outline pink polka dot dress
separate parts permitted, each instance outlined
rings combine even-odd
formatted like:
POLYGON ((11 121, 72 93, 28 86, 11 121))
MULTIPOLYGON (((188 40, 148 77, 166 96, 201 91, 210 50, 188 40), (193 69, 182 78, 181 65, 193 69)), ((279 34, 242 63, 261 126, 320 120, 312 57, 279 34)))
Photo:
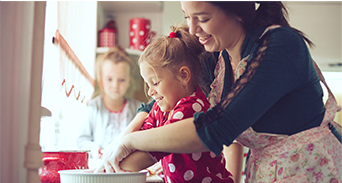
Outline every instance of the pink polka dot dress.
MULTIPOLYGON (((165 183, 180 183, 184 182, 188 183, 219 183, 223 182, 228 183, 233 183, 233 177, 225 168, 225 160, 222 154, 218 156, 211 152, 201 152, 186 154, 155 152, 149 152, 151 156, 156 162, 161 159, 164 175, 165 183)), ((175 107, 171 112, 172 113, 170 119, 167 119, 170 112, 162 112, 156 102, 145 121, 142 127, 143 130, 163 126, 183 119, 193 117, 194 112, 207 111, 210 105, 201 89, 197 87, 195 92, 191 96, 185 97, 179 100, 175 107)))

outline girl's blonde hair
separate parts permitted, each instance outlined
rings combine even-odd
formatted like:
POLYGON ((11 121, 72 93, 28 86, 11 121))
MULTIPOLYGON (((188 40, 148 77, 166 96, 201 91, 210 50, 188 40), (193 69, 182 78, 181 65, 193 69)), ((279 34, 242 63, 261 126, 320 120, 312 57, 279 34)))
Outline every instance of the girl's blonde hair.
MULTIPOLYGON (((129 57, 127 53, 121 46, 117 45, 115 46, 110 48, 109 51, 99 56, 96 62, 95 70, 96 74, 96 82, 99 88, 101 93, 103 92, 102 79, 102 68, 105 61, 111 61, 111 62, 116 64, 122 62, 127 62, 130 68, 130 75, 132 78, 133 72, 133 63, 132 61, 129 57)), ((94 97, 95 93, 93 96, 94 97)))
POLYGON ((191 72, 191 83, 195 86, 200 85, 200 76, 202 69, 202 65, 201 61, 202 55, 205 50, 203 45, 199 43, 198 38, 195 36, 190 34, 189 31, 188 26, 184 25, 180 25, 176 27, 171 26, 171 30, 176 34, 176 37, 164 36, 152 41, 145 49, 142 54, 139 58, 138 63, 147 62, 151 67, 155 68, 160 67, 169 69, 173 73, 178 73, 179 68, 182 66, 188 66, 191 72))

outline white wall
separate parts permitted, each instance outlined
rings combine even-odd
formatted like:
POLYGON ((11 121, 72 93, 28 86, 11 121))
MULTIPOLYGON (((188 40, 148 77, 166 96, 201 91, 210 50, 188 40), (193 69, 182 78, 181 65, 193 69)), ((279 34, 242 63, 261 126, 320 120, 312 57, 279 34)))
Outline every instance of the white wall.
POLYGON ((7 183, 39 182, 37 170, 41 163, 41 152, 38 144, 39 134, 41 75, 43 48, 45 2, 0 2, 1 22, 0 21, 1 42, 1 52, 0 73, 1 79, 0 124, 0 182, 7 183))
POLYGON ((184 17, 185 17, 183 12, 181 9, 181 3, 178 1, 164 1, 163 3, 163 7, 164 7, 162 16, 163 20, 163 35, 168 35, 171 31, 170 26, 174 26, 180 24, 186 24, 186 21, 184 17))
POLYGON ((288 8, 289 17, 289 21, 290 25, 304 32, 309 38, 316 46, 310 50, 313 58, 324 71, 337 71, 342 72, 342 67, 329 67, 328 64, 331 63, 342 63, 341 52, 342 48, 341 37, 341 21, 341 7, 342 9, 341 1, 313 1, 315 2, 305 1, 300 2, 294 1, 287 1, 286 4, 288 8))

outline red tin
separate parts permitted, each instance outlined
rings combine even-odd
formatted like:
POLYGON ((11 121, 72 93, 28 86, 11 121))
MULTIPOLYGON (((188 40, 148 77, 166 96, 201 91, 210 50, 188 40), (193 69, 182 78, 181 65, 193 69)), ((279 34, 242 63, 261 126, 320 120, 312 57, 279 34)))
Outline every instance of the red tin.
POLYGON ((60 176, 58 172, 59 170, 80 169, 89 169, 88 165, 89 155, 87 150, 76 150, 74 151, 59 151, 43 152, 42 159, 43 163, 43 167, 39 168, 39 172, 40 182, 43 183, 60 183, 60 176))
POLYGON ((108 22, 105 28, 99 31, 98 44, 99 47, 112 47, 116 45, 117 44, 116 39, 117 33, 115 25, 115 21, 113 20, 112 20, 108 22))
POLYGON ((151 29, 151 23, 149 19, 141 18, 134 18, 130 20, 130 30, 129 34, 130 38, 130 49, 138 50, 143 51, 146 47, 151 41, 150 31, 151 29))

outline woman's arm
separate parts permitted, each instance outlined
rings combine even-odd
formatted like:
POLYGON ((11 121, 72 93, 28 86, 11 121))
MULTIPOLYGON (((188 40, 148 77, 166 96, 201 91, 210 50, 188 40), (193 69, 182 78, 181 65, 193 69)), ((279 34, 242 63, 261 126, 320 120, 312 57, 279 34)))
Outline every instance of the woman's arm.
MULTIPOLYGON (((126 135, 110 149, 108 155, 103 159, 104 167, 107 172, 113 172, 113 168, 117 172, 123 171, 119 165, 120 162, 135 150, 146 151, 154 151, 174 153, 184 153, 203 152, 208 151, 208 149, 199 138, 196 132, 195 126, 193 122, 193 118, 188 118, 175 123, 169 124, 161 127, 149 129, 148 130, 133 132, 126 135)), ((97 170, 101 170, 100 166, 97 170)))
POLYGON ((150 155, 146 152, 140 151, 135 151, 122 161, 120 162, 120 166, 124 171, 137 172, 150 166, 154 164, 155 163, 152 159, 150 155))
POLYGON ((175 123, 169 124, 164 126, 147 130, 135 132, 127 135, 124 141, 129 149, 135 150, 136 149, 144 151, 156 151, 174 153, 186 153, 201 152, 208 151, 208 149, 202 142, 198 136, 196 132, 195 126, 193 122, 193 118, 188 118, 175 123))

